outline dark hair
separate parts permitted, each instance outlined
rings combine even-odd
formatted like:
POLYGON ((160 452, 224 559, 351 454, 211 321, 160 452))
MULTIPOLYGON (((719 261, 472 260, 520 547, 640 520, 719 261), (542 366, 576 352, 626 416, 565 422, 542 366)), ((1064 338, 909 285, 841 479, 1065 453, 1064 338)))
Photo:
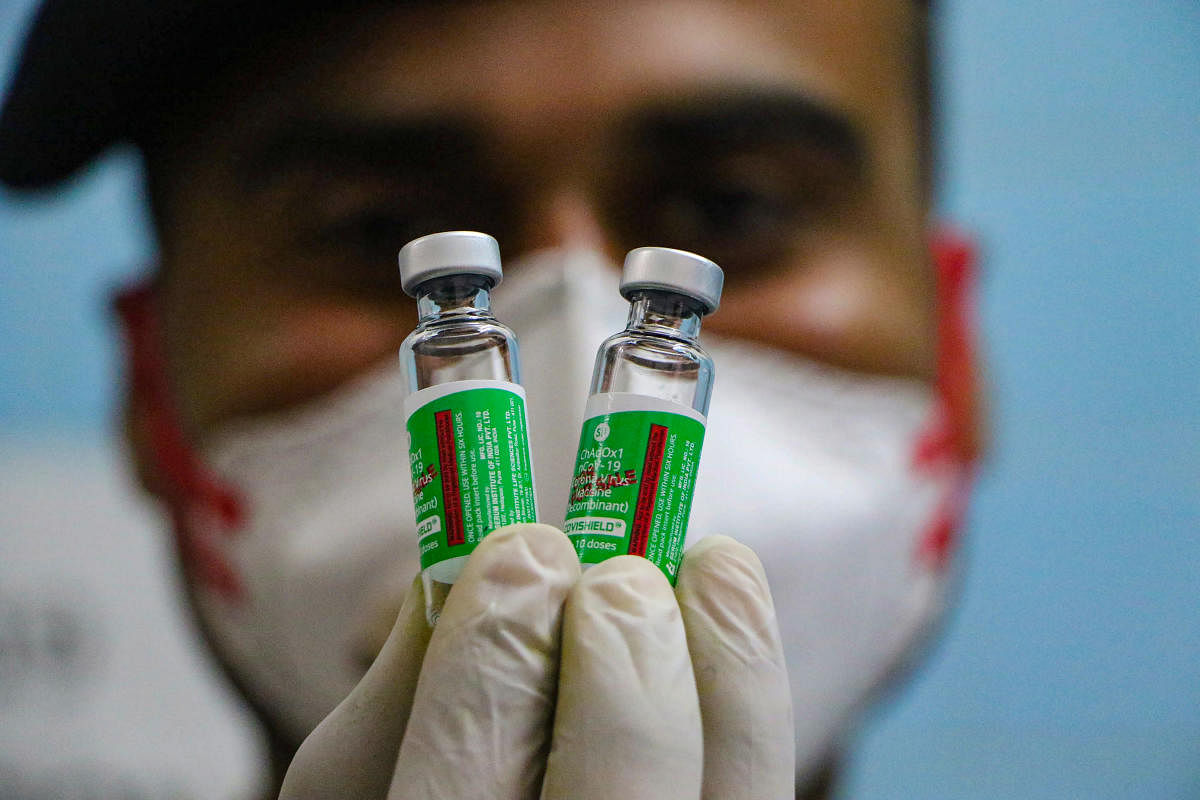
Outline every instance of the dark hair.
MULTIPOLYGON (((85 0, 45 0, 30 28, 0 116, 0 180, 10 186, 36 188, 62 180, 113 143, 130 140, 150 155, 164 140, 203 123, 220 88, 230 86, 237 66, 265 51, 272 43, 305 27, 318 29, 329 16, 383 3, 379 0, 348 0, 339 3, 293 0, 284 15, 274 3, 241 3, 234 0, 116 0, 99 4, 85 0)), ((915 97, 920 115, 921 161, 928 187, 934 173, 931 3, 927 0, 913 0, 919 12, 913 38, 917 82, 915 97)), ((449 0, 396 0, 388 5, 424 5, 453 2, 449 0)))

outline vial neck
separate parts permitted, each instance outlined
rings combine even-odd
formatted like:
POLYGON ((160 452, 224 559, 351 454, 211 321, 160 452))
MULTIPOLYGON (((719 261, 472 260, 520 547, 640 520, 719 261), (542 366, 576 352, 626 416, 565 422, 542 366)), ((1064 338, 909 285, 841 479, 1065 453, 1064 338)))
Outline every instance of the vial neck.
POLYGON ((421 285, 417 292, 417 305, 420 324, 446 318, 461 317, 491 317, 490 300, 491 283, 488 279, 477 276, 456 275, 443 278, 435 278, 421 285))
POLYGON ((700 331, 703 308, 698 301, 672 292, 648 290, 633 294, 630 298, 631 305, 627 329, 645 333, 650 333, 688 341, 695 341, 700 331))

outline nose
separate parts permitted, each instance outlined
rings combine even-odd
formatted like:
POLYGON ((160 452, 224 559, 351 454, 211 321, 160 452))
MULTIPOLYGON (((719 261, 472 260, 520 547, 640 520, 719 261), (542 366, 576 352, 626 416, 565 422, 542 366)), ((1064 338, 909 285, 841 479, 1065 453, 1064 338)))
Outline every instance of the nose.
POLYGON ((611 255, 611 242, 595 203, 584 191, 571 187, 562 187, 546 192, 528 204, 523 214, 516 243, 519 252, 531 252, 536 250, 554 248, 587 248, 611 255))

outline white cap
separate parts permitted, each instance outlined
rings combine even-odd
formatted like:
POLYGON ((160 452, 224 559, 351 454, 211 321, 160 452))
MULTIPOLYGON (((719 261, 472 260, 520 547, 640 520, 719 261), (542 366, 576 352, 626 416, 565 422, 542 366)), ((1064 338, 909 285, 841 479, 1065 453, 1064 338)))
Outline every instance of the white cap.
POLYGON ((723 270, 711 260, 687 251, 661 247, 643 247, 630 251, 626 257, 620 288, 621 294, 628 299, 635 290, 649 288, 667 290, 693 298, 705 304, 708 315, 718 308, 723 285, 723 270))
POLYGON ((451 231, 430 234, 408 242, 400 251, 398 258, 402 289, 412 297, 417 286, 431 278, 460 274, 465 275, 479 275, 492 279, 494 287, 502 281, 502 270, 498 244, 494 238, 484 233, 469 231, 451 231))

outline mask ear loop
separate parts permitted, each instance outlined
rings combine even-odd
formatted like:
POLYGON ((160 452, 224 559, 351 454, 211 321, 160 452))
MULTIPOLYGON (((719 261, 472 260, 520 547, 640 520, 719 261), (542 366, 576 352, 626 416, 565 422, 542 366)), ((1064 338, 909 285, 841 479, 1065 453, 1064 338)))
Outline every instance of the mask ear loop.
POLYGON ((980 415, 978 377, 974 335, 975 331, 974 298, 976 246, 966 235, 944 226, 934 232, 930 243, 931 259, 936 273, 938 355, 936 383, 938 406, 929 426, 918 441, 914 453, 914 468, 924 472, 953 470, 952 484, 918 545, 917 559, 937 569, 944 569, 955 548, 966 511, 981 447, 979 433, 980 415))
POLYGON ((242 582, 217 543, 219 536, 232 534, 245 520, 244 504, 239 494, 204 467, 184 433, 168 386, 153 284, 145 281, 118 292, 113 304, 124 334, 129 386, 129 402, 133 412, 128 418, 136 441, 146 443, 151 462, 147 488, 163 500, 172 518, 178 551, 185 568, 196 580, 229 600, 238 600, 243 594, 242 582))

